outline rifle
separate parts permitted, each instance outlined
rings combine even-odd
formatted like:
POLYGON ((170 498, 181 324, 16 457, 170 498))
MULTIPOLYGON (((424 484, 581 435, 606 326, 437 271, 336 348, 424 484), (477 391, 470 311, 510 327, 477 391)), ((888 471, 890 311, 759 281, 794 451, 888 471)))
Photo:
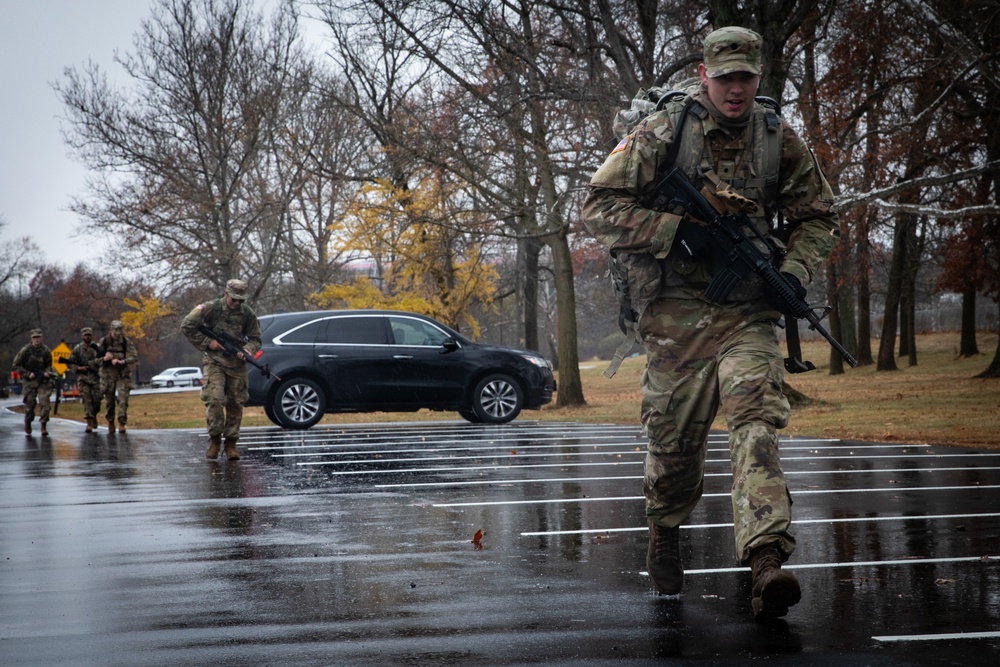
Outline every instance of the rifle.
MULTIPOLYGON (((772 263, 769 255, 762 252, 742 230, 748 227, 763 244, 768 242, 744 213, 723 214, 717 211, 693 185, 679 168, 675 168, 655 187, 658 192, 670 192, 673 203, 679 204, 692 216, 708 222, 708 228, 717 250, 728 262, 717 271, 705 291, 706 297, 716 303, 722 303, 739 281, 751 271, 757 274, 767 286, 771 288, 787 306, 791 317, 806 319, 809 323, 809 328, 820 333, 851 367, 856 367, 859 362, 819 323, 832 308, 814 309, 797 294, 796 290, 772 263)), ((786 360, 786 366, 792 373, 811 369, 799 360, 786 360)))
MULTIPOLYGON (((275 374, 271 373, 267 365, 261 365, 252 357, 244 351, 239 341, 225 333, 216 332, 205 324, 198 324, 198 331, 210 339, 214 340, 222 346, 223 350, 223 355, 227 357, 238 356, 242 353, 244 360, 248 363, 259 369, 261 373, 264 377, 273 377, 280 382, 281 378, 275 374)), ((256 357, 262 353, 259 351, 256 357)))

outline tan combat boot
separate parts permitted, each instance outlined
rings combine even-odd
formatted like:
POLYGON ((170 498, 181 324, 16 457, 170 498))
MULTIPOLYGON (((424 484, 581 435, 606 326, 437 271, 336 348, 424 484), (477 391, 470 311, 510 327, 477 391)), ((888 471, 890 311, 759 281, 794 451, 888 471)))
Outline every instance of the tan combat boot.
POLYGON ((47 426, 46 422, 41 422, 41 436, 48 436, 47 426))
POLYGON ((750 564, 752 575, 752 606, 756 618, 774 618, 786 615, 789 608, 801 600, 801 590, 797 579, 789 572, 781 569, 782 554, 776 545, 766 545, 753 550, 750 557, 750 564))
POLYGON ((24 423, 24 430, 26 434, 27 435, 31 435, 32 431, 31 420, 25 418, 24 423))
POLYGON ((236 439, 230 438, 226 438, 224 443, 225 447, 225 453, 228 460, 239 460, 240 458, 236 444, 236 439))
POLYGON ((647 571, 657 591, 664 595, 675 595, 681 592, 683 581, 683 567, 679 550, 679 539, 680 531, 679 527, 669 528, 656 524, 651 518, 648 522, 649 532, 649 539, 646 563, 647 571))
POLYGON ((107 420, 108 428, 110 433, 114 433, 116 429, 114 420, 107 420))
POLYGON ((206 453, 206 458, 210 460, 216 460, 219 454, 221 446, 221 436, 210 436, 209 445, 208 449, 206 453))
POLYGON ((92 417, 86 417, 86 424, 85 433, 91 433, 95 430, 96 426, 96 419, 92 417))

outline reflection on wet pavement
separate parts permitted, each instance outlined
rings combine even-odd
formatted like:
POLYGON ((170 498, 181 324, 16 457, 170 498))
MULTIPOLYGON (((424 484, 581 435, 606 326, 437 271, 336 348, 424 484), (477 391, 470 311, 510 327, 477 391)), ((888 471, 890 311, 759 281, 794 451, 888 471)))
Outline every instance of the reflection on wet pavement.
POLYGON ((204 461, 205 435, 197 431, 130 431, 127 435, 86 434, 68 422, 53 422, 52 438, 28 438, 16 432, 19 422, 0 415, 0 646, 4 665, 134 664, 136 655, 153 664, 557 664, 660 664, 671 661, 728 664, 771 658, 795 664, 994 664, 1000 638, 1000 454, 963 449, 802 439, 783 441, 783 462, 793 490, 798 550, 789 562, 803 584, 803 601, 784 619, 765 624, 752 621, 748 572, 733 563, 728 449, 723 434, 712 435, 703 500, 682 531, 686 591, 678 598, 655 597, 644 573, 646 534, 641 488, 644 441, 635 426, 518 422, 498 427, 449 422, 318 427, 301 432, 265 428, 245 430, 241 462, 204 461))

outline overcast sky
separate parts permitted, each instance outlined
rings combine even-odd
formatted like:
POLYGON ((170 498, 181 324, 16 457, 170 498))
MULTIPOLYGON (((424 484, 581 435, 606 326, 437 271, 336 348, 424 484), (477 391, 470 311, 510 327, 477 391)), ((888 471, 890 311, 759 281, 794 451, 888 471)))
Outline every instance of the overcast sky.
POLYGON ((93 60, 112 73, 117 68, 112 59, 116 49, 127 52, 142 19, 148 15, 148 0, 0 0, 0 123, 0 215, 8 224, 0 233, 3 241, 29 235, 42 247, 47 261, 72 268, 78 261, 96 259, 102 247, 72 236, 78 227, 76 215, 68 211, 71 197, 81 194, 86 172, 72 159, 62 139, 59 117, 63 115, 62 106, 51 84, 62 79, 64 69, 93 60))
MULTIPOLYGON (((81 230, 79 218, 68 210, 72 197, 83 194, 86 171, 70 155, 61 135, 60 117, 64 116, 62 105, 51 84, 63 80, 63 70, 93 61, 112 77, 126 81, 114 59, 114 54, 133 51, 132 40, 143 19, 151 15, 151 0, 0 0, 0 177, 0 217, 8 223, 0 232, 0 242, 30 235, 43 250, 46 261, 69 269, 84 260, 96 268, 102 263, 101 254, 106 241, 93 242, 93 234, 74 235, 81 230)), ((315 23, 304 22, 303 28, 317 30, 315 23)), ((260 6, 269 7, 273 0, 258 0, 260 6)))

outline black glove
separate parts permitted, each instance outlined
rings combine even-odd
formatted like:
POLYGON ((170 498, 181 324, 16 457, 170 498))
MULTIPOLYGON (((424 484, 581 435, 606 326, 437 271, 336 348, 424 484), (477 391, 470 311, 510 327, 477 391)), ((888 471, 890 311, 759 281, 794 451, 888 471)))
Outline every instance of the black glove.
POLYGON ((672 252, 678 253, 687 260, 699 260, 711 257, 713 244, 711 234, 704 225, 700 224, 685 216, 678 224, 673 241, 672 252))
MULTIPOLYGON (((775 289, 765 282, 763 289, 763 294, 766 301, 772 308, 785 315, 793 315, 793 310, 790 305, 785 301, 775 289)), ((789 284, 793 287, 796 297, 803 299, 807 293, 806 288, 802 286, 801 281, 793 274, 786 272, 781 272, 780 275, 786 279, 789 284)))

